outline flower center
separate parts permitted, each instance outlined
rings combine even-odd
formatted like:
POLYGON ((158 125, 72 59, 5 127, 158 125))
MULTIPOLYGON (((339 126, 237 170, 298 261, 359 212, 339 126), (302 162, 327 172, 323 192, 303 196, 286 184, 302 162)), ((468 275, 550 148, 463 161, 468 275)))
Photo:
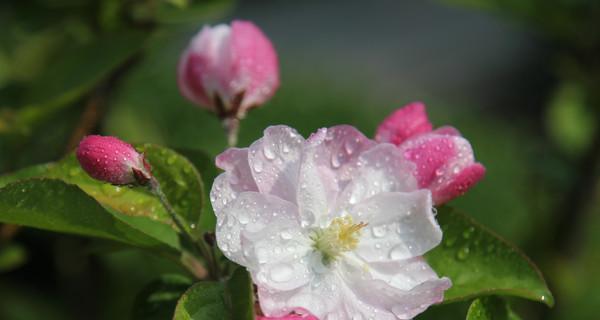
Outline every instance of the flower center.
POLYGON ((367 223, 362 222, 355 224, 351 216, 346 216, 333 219, 327 228, 315 230, 311 236, 313 243, 313 248, 321 252, 323 258, 323 262, 326 266, 333 261, 343 252, 354 250, 358 245, 361 229, 367 226, 367 223))

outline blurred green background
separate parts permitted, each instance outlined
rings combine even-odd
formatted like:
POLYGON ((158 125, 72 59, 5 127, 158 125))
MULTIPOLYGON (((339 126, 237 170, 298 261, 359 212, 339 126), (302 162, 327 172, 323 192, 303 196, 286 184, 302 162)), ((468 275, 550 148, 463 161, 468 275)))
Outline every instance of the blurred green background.
MULTIPOLYGON (((592 0, 459 0, 449 1, 333 0, 329 1, 135 0, 18 0, 0 2, 0 173, 7 173, 26 166, 55 160, 74 148, 81 137, 90 133, 112 134, 133 142, 154 142, 177 148, 204 149, 214 156, 225 148, 225 139, 217 118, 183 100, 176 87, 176 64, 190 37, 204 24, 246 19, 254 21, 273 40, 281 62, 281 87, 269 104, 250 113, 241 126, 240 145, 244 147, 259 137, 266 125, 288 124, 306 135, 321 127, 344 123, 354 125, 371 137, 378 123, 393 110, 416 99, 425 102, 434 125, 452 124, 473 144, 476 156, 488 169, 486 178, 463 197, 450 202, 522 248, 540 266, 558 302, 553 310, 532 302, 514 301, 523 319, 594 319, 600 296, 600 129, 600 2, 592 0)), ((129 319, 136 292, 163 272, 183 272, 176 265, 139 250, 116 250, 108 243, 5 225, 0 226, 0 319, 129 319)), ((462 319, 467 305, 436 306, 418 319, 462 319)))

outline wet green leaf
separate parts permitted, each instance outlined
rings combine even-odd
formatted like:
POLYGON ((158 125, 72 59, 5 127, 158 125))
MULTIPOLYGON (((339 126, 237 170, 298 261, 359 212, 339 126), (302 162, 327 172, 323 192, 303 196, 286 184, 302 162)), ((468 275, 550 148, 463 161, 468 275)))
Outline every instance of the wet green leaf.
POLYGON ((178 303, 175 313, 174 320, 204 320, 221 319, 244 320, 252 320, 255 318, 254 305, 254 288, 249 274, 243 267, 238 267, 227 281, 218 283, 212 282, 200 282, 191 287, 181 298, 178 303))
POLYGON ((156 247, 163 246, 161 242, 144 234, 118 219, 106 210, 91 197, 76 186, 67 184, 63 181, 51 179, 31 179, 10 184, 0 189, 0 222, 9 223, 27 226, 51 231, 103 238, 117 241, 140 247, 156 247))
POLYGON ((511 295, 542 302, 551 307, 554 303, 554 299, 543 277, 537 267, 517 248, 492 232, 469 217, 449 207, 441 207, 437 216, 438 221, 444 233, 444 237, 441 244, 426 255, 426 259, 439 275, 449 277, 454 285, 445 293, 445 302, 451 302, 489 294, 511 295))
POLYGON ((466 319, 469 320, 520 320, 520 317, 513 312, 506 300, 495 296, 491 296, 475 299, 469 308, 466 319))
POLYGON ((198 282, 187 291, 185 293, 178 302, 173 319, 176 320, 202 320, 225 319, 231 319, 231 315, 227 306, 227 300, 225 287, 222 283, 212 282, 198 282))
POLYGON ((145 144, 139 148, 145 155, 152 168, 152 173, 160 183, 162 189, 179 216, 183 217, 188 223, 188 229, 193 235, 198 228, 199 221, 205 202, 205 195, 204 186, 200 174, 192 163, 186 158, 172 150, 152 144, 145 144))
MULTIPOLYGON (((155 237, 159 237, 176 248, 178 240, 173 228, 171 219, 159 201, 146 188, 140 187, 131 188, 124 186, 116 186, 98 181, 90 177, 83 171, 74 155, 69 155, 59 162, 35 166, 23 169, 11 174, 0 177, 0 186, 22 179, 34 177, 44 177, 58 179, 71 184, 75 184, 109 210, 118 213, 121 220, 155 237)), ((196 168, 184 157, 167 148, 149 144, 139 146, 139 150, 144 152, 153 168, 153 173, 160 182, 163 190, 179 215, 189 222, 190 230, 193 230, 192 225, 197 226, 201 214, 206 202, 202 180, 196 168)))

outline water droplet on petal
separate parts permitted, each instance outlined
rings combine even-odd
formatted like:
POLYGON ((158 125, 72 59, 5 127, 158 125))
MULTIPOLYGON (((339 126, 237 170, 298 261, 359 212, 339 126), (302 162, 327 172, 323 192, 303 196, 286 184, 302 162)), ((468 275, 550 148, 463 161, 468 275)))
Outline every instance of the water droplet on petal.
POLYGON ((263 153, 266 159, 271 160, 275 159, 276 155, 273 150, 271 146, 267 145, 265 145, 263 149, 263 153))
POLYGON ((278 282, 284 282, 288 281, 292 279, 294 273, 294 269, 289 265, 285 263, 281 263, 274 266, 273 266, 269 272, 269 276, 273 281, 278 282))
POLYGON ((341 165, 339 157, 337 153, 333 153, 331 156, 331 164, 333 168, 339 168, 341 165))
POLYGON ((396 246, 390 250, 389 255, 390 259, 391 259, 395 260, 404 258, 405 252, 404 248, 400 245, 398 245, 396 246))
POLYGON ((263 168, 263 164, 260 160, 256 159, 255 159, 253 164, 253 168, 256 173, 258 173, 262 172, 263 168))
POLYGON ((375 238, 380 238, 384 237, 387 233, 387 226, 385 225, 381 225, 379 226, 373 226, 371 230, 372 230, 372 233, 375 238))

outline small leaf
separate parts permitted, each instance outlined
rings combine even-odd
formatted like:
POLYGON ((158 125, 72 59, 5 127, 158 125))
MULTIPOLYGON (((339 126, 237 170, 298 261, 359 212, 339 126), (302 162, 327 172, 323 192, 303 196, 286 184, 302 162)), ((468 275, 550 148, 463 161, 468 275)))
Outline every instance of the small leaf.
POLYGON ((185 293, 178 302, 175 311, 173 320, 203 320, 226 319, 232 319, 231 315, 227 307, 225 287, 222 283, 212 282, 198 282, 185 292, 185 293))
POLYGON ((190 161, 181 155, 172 150, 152 144, 145 144, 139 148, 145 155, 152 168, 152 173, 160 183, 163 191, 173 206, 178 215, 185 219, 188 223, 187 228, 194 233, 194 229, 197 229, 199 221, 205 201, 204 185, 198 171, 190 161))
POLYGON ((497 294, 516 296, 542 302, 551 307, 554 303, 553 296, 537 267, 517 248, 475 221, 471 218, 448 207, 443 207, 438 210, 437 219, 443 231, 444 238, 441 244, 426 255, 426 259, 437 273, 441 276, 446 276, 452 280, 453 285, 445 294, 445 302, 463 300, 482 295, 497 294))
MULTIPOLYGON (((176 151, 186 157, 197 169, 201 174, 204 185, 210 187, 219 173, 219 169, 216 168, 214 157, 201 150, 191 149, 176 149, 176 151)), ((203 212, 200 218, 199 227, 200 231, 205 231, 214 232, 216 225, 216 219, 210 201, 204 201, 203 212)), ((205 194, 209 191, 205 189, 205 194)))
POLYGON ((226 283, 227 288, 231 301, 231 307, 233 319, 240 320, 254 320, 255 316, 254 309, 254 291, 252 282, 249 273, 244 269, 246 268, 239 267, 234 272, 231 278, 226 283))
POLYGON ((244 320, 254 320, 255 316, 254 311, 254 288, 249 274, 243 267, 238 267, 227 281, 218 283, 212 282, 200 282, 191 287, 181 298, 178 303, 173 320, 204 320, 221 319, 244 320))
POLYGON ((108 212, 91 197, 77 187, 58 180, 48 179, 33 179, 12 183, 0 189, 0 222, 22 225, 52 231, 104 238, 142 247, 155 247, 162 246, 161 242, 146 235, 119 220, 108 212))
POLYGON ((134 303, 134 310, 132 319, 149 320, 157 320, 170 319, 174 312, 177 302, 184 292, 189 288, 192 283, 190 279, 184 276, 175 274, 162 275, 163 276, 147 285, 138 295, 134 303))
POLYGON ((519 316, 513 312, 506 300, 495 296, 491 296, 487 297, 484 297, 474 300, 468 310, 466 320, 520 320, 519 316))

